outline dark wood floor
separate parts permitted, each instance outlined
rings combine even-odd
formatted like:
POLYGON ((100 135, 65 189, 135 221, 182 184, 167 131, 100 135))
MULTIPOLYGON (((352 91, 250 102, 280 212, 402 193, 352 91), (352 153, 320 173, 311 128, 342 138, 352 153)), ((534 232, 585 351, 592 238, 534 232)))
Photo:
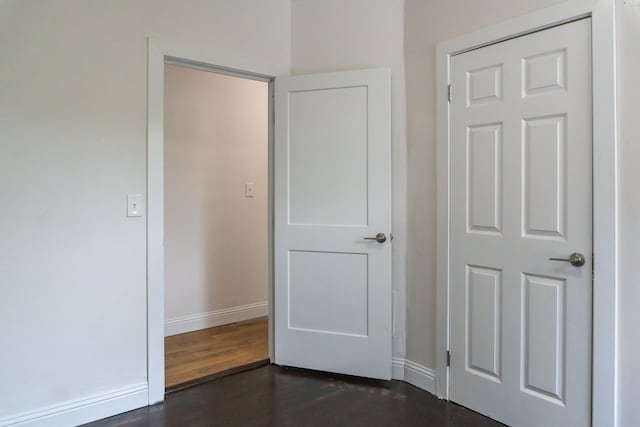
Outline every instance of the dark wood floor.
POLYGON ((167 390, 171 390, 219 375, 231 372, 239 367, 260 365, 268 362, 268 319, 264 317, 242 322, 171 336, 165 338, 165 384, 167 390))
POLYGON ((163 403, 92 423, 87 425, 93 427, 154 426, 171 427, 240 426, 302 426, 307 427, 366 426, 497 427, 501 424, 454 404, 439 400, 430 394, 401 381, 375 381, 278 367, 270 365, 215 380, 170 394, 163 403))

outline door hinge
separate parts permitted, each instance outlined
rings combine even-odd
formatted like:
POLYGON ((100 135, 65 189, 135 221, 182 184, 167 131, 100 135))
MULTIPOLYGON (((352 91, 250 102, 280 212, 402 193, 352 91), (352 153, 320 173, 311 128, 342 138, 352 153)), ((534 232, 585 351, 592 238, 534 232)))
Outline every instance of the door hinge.
POLYGON ((448 101, 451 102, 452 102, 452 87, 449 83, 447 91, 448 101))
POLYGON ((451 361, 451 354, 450 350, 447 350, 446 359, 446 366, 449 367, 450 367, 451 361))

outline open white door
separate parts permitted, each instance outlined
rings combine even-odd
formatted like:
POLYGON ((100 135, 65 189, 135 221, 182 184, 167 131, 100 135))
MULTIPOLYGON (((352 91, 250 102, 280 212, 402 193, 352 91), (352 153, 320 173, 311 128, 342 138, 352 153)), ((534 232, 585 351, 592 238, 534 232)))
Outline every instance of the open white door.
POLYGON ((275 84, 275 234, 274 238, 275 280, 275 364, 389 380, 391 373, 391 330, 392 326, 391 249, 390 78, 389 70, 360 70, 345 72, 278 78, 275 84))

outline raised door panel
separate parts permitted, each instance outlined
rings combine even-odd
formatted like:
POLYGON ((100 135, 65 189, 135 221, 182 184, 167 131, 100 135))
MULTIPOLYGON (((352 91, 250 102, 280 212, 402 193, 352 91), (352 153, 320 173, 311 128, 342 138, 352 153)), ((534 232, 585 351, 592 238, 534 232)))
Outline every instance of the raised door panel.
POLYGON ((468 128, 467 135, 467 232, 499 234, 501 230, 502 190, 502 123, 493 124, 473 126, 468 128))
POLYGON ((521 368, 522 388, 526 392, 562 405, 564 398, 565 371, 564 366, 566 358, 565 345, 566 326, 565 319, 565 305, 566 283, 565 279, 524 274, 522 286, 522 352, 521 368))
POLYGON ((566 71, 566 49, 561 49, 550 52, 546 52, 523 58, 523 96, 528 96, 540 94, 545 94, 566 89, 567 74, 566 71))
POLYGON ((500 382, 501 327, 501 310, 502 272, 497 269, 475 266, 467 266, 467 278, 466 303, 467 311, 466 315, 467 321, 466 343, 467 353, 467 370, 472 373, 494 381, 500 382))
POLYGON ((368 257, 366 253, 333 253, 310 251, 289 251, 289 281, 288 288, 289 296, 288 319, 290 329, 327 334, 340 334, 364 337, 368 336, 368 257))
POLYGON ((297 91, 289 94, 289 120, 290 124, 288 149, 289 161, 289 220, 291 224, 318 225, 368 225, 368 164, 368 117, 367 100, 368 90, 366 86, 321 90, 297 91))
POLYGON ((529 119, 523 120, 523 158, 522 162, 523 178, 523 200, 524 222, 523 229, 525 237, 548 238, 564 238, 566 227, 566 178, 568 172, 566 166, 566 114, 529 119))
POLYGON ((502 63, 468 71, 466 80, 467 84, 467 106, 481 106, 484 104, 497 102, 502 100, 502 88, 503 84, 502 79, 502 63))

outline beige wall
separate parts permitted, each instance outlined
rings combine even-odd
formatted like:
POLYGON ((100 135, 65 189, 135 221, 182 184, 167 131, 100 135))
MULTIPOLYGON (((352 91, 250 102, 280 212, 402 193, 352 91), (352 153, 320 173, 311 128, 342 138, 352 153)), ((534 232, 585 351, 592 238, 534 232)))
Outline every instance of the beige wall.
POLYGON ((268 156, 268 83, 228 76, 171 65, 165 65, 165 109, 164 124, 165 178, 165 319, 168 320, 256 303, 266 303, 268 287, 268 187, 267 174, 268 156), (245 197, 245 185, 248 181, 254 183, 254 197, 245 197))
POLYGON ((126 193, 146 193, 147 36, 152 36, 161 49, 172 55, 273 75, 290 73, 290 0, 107 0, 1 0, 0 7, 0 199, 0 348, 0 418, 145 383, 147 374, 146 321, 146 218, 126 218, 126 193))
POLYGON ((380 67, 392 69, 392 183, 393 199, 392 204, 393 226, 393 285, 395 298, 394 311, 394 337, 393 356, 404 356, 405 340, 404 314, 405 298, 406 244, 407 240, 406 223, 406 134, 403 42, 403 0, 292 0, 292 72, 296 74, 380 67))

